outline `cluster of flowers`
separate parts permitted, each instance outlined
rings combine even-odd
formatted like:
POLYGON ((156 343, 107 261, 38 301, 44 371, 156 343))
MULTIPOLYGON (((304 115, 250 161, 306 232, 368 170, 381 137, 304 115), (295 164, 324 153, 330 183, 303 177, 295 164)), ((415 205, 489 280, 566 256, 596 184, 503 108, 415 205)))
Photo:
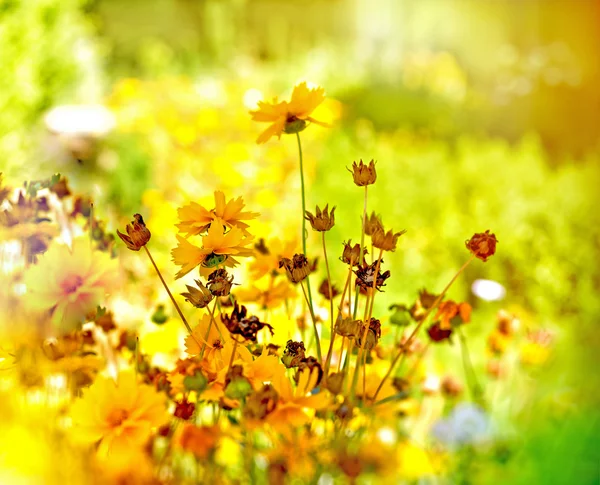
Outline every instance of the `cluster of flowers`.
MULTIPOLYGON (((413 305, 393 305, 389 324, 403 330, 390 344, 381 342, 386 321, 375 313, 374 301, 392 274, 384 265, 383 254, 395 251, 404 232, 386 228, 377 214, 366 215, 367 189, 377 181, 376 163, 359 161, 350 168, 353 183, 366 192, 359 243, 345 242, 339 259, 348 270, 341 292, 331 279, 325 234, 335 226, 335 207, 302 212, 301 220, 321 235, 326 274, 317 291, 329 305, 329 323, 313 297, 310 277, 320 268, 317 259, 308 258, 304 229, 301 253, 294 242, 254 240, 249 223, 260 214, 246 210, 242 198, 228 200, 222 191, 214 192, 214 208, 193 202, 178 209, 177 246, 171 252, 180 279, 197 269, 198 277, 181 293, 187 305, 181 307, 150 252, 152 233, 140 213, 117 235, 129 250, 145 253, 186 329, 185 352, 172 362, 156 362, 143 348, 136 333, 120 328, 119 315, 101 307, 106 295, 118 290, 114 242, 83 198, 70 199, 66 180, 58 178, 19 192, 16 202, 9 200, 9 190, 0 191, 8 206, 0 215, 0 222, 21 245, 26 266, 21 273, 38 331, 34 339, 5 354, 21 381, 33 373, 24 348, 54 364, 50 372, 67 375, 69 399, 64 403, 60 428, 77 442, 95 448, 93 460, 103 472, 121 483, 177 483, 202 479, 207 482, 233 481, 283 483, 288 476, 314 482, 322 476, 356 478, 370 473, 393 474, 409 479, 442 472, 427 452, 398 436, 416 389, 413 369, 400 374, 398 363, 410 358, 414 370, 430 347, 418 337, 423 327, 431 344, 449 342, 456 333, 467 350, 462 327, 470 321, 472 306, 445 298, 449 287, 475 258, 485 262, 495 254, 497 239, 489 230, 472 236, 465 242, 469 257, 447 286, 436 295, 423 290, 413 305), (284 330, 268 317, 284 306, 286 319, 298 322, 294 330, 286 331, 285 348, 272 339, 284 330), (234 281, 242 258, 251 258, 248 281, 234 281), (381 430, 393 430, 395 440, 383 439, 381 430), (257 282, 268 279, 266 290, 257 282), (265 310, 262 319, 252 312, 265 310)), ((258 140, 259 144, 284 133, 298 136, 314 120, 310 115, 325 97, 322 88, 310 89, 303 83, 295 88, 290 102, 261 103, 251 117, 271 124, 258 140)), ((503 351, 498 339, 510 338, 512 327, 504 316, 489 344, 497 354, 503 351)), ((484 407, 483 393, 471 367, 466 369, 474 400, 484 407)), ((461 384, 450 378, 442 384, 445 394, 454 398, 461 393, 461 384)), ((29 385, 41 385, 30 378, 29 385)))

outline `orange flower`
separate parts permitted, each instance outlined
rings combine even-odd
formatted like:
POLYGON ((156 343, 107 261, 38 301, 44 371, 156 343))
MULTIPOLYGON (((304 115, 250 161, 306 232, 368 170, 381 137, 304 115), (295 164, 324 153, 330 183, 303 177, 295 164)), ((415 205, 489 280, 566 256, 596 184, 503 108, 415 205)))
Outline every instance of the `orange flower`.
POLYGON ((267 142, 272 136, 280 137, 282 133, 295 134, 305 129, 307 125, 307 121, 318 124, 322 126, 328 126, 327 124, 316 120, 310 116, 315 109, 324 101, 324 88, 309 89, 305 81, 294 87, 290 102, 283 101, 278 103, 276 98, 271 103, 262 101, 258 103, 259 109, 250 113, 254 121, 268 122, 272 124, 257 138, 257 143, 260 144, 267 142))
POLYGON ((249 220, 257 217, 261 214, 242 210, 245 205, 242 198, 232 199, 227 202, 224 193, 220 191, 214 191, 215 203, 215 207, 210 210, 195 202, 193 202, 178 209, 178 217, 181 222, 176 225, 181 233, 186 233, 186 237, 203 233, 209 228, 213 221, 219 220, 223 225, 229 228, 238 227, 245 235, 249 235, 246 229, 250 226, 241 220, 249 220))
POLYGON ((220 436, 220 431, 218 427, 214 426, 210 427, 206 426, 197 426, 187 423, 179 435, 175 440, 178 445, 185 450, 193 453, 198 458, 206 458, 211 451, 216 447, 220 436))
POLYGON ((52 314, 52 322, 63 331, 70 331, 82 323, 86 315, 97 307, 116 282, 117 274, 117 261, 110 258, 109 254, 93 250, 87 238, 78 238, 73 241, 72 249, 55 242, 44 255, 40 257, 39 263, 28 270, 25 276, 25 282, 28 294, 27 302, 30 307, 39 310, 50 310, 52 314))
POLYGON ((452 327, 452 319, 459 316, 463 323, 468 323, 470 320, 470 316, 472 309, 471 305, 465 302, 458 304, 451 300, 447 300, 439 305, 435 320, 440 319, 440 328, 443 330, 450 330, 452 327))
POLYGON ((100 376, 88 390, 84 391, 83 398, 75 402, 70 411, 74 426, 73 431, 76 438, 84 442, 93 443, 99 443, 98 452, 105 455, 109 450, 143 446, 151 435, 153 429, 166 423, 169 418, 166 407, 166 395, 158 392, 151 386, 138 384, 133 373, 127 372, 119 375, 116 384, 112 379, 100 376))
POLYGON ((182 267, 176 275, 177 279, 183 277, 197 266, 202 265, 200 274, 207 275, 218 265, 233 267, 239 263, 231 255, 244 256, 252 256, 253 249, 245 247, 252 243, 253 237, 246 235, 237 227, 233 227, 227 232, 223 232, 223 226, 219 224, 211 224, 206 235, 202 236, 203 247, 197 247, 181 236, 177 235, 179 244, 171 253, 175 264, 182 267))

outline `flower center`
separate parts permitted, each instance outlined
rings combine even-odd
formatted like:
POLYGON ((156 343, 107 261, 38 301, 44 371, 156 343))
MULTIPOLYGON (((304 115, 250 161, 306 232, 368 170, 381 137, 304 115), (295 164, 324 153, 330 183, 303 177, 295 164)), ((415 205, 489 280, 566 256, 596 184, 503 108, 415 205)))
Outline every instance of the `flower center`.
POLYGON ((108 415, 106 420, 108 424, 112 427, 117 427, 121 425, 123 421, 127 419, 128 415, 128 412, 122 409, 113 409, 108 415))
POLYGON ((212 345, 214 349, 221 349, 223 348, 223 344, 221 343, 220 339, 216 339, 213 343, 213 345, 212 345))
POLYGON ((83 278, 78 275, 69 275, 66 279, 62 281, 61 286, 65 294, 72 294, 76 292, 79 287, 83 285, 83 278))

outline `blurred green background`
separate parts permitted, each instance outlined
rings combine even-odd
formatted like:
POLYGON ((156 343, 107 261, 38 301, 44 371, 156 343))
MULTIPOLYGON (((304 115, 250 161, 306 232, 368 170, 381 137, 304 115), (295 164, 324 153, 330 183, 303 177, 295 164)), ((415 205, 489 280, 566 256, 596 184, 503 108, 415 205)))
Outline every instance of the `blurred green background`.
MULTIPOLYGON (((281 196, 276 187, 297 187, 295 142, 285 137, 266 148, 253 145, 258 129, 245 118, 256 92, 268 97, 287 94, 295 82, 305 79, 325 87, 337 113, 332 129, 311 128, 303 134, 309 181, 308 206, 337 204, 339 217, 330 237, 331 247, 340 248, 342 240, 359 237, 363 193, 351 183, 344 168, 357 159, 378 160, 378 183, 369 195, 369 207, 382 215, 386 226, 409 230, 389 262, 393 275, 377 310, 384 314, 387 304, 414 300, 418 288, 440 289, 465 259, 464 239, 489 227, 499 238, 498 255, 485 264, 473 264, 451 292, 452 298, 469 300, 477 309, 469 331, 480 372, 484 373, 484 347, 496 310, 505 306, 519 314, 525 328, 547 328, 554 334, 554 356, 529 384, 526 405, 511 407, 499 424, 519 432, 508 437, 508 455, 485 457, 471 483, 598 483, 600 472, 600 404, 599 259, 600 107, 600 4, 591 0, 497 0, 303 0, 0 0, 0 57, 4 67, 0 82, 0 168, 14 182, 43 178, 56 171, 69 175, 76 189, 89 192, 103 202, 99 210, 118 222, 148 203, 148 193, 158 193, 173 204, 221 186, 251 200, 281 196), (118 111, 117 126, 105 134, 58 131, 44 118, 53 106, 100 103, 118 111), (470 283, 477 278, 495 279, 508 289, 505 302, 486 303, 469 294, 470 283)), ((296 196, 262 213, 275 219, 299 210, 296 196)))

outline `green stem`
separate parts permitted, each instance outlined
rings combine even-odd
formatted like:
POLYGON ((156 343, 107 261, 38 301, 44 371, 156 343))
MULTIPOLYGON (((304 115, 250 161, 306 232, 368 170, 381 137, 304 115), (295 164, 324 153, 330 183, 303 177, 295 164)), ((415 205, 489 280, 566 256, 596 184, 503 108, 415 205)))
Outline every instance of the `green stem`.
MULTIPOLYGON (((306 215, 306 205, 305 186, 303 164, 303 155, 300 136, 299 133, 296 133, 298 146, 299 158, 299 163, 301 183, 302 216, 301 214, 302 222, 302 247, 304 256, 307 257, 306 241, 307 237, 305 213, 306 215)), ((313 303, 310 282, 310 278, 306 277, 307 302, 309 306, 311 314, 313 314, 313 303)), ((321 360, 320 355, 320 344, 319 347, 319 360, 321 360)), ((319 344, 318 334, 317 336, 317 343, 319 344)), ((316 332, 316 325, 315 330, 316 332)))
POLYGON ((482 396, 483 392, 479 384, 471 361, 465 336, 460 326, 457 329, 461 346, 461 352, 466 381, 467 381, 473 401, 478 401, 482 396))
POLYGON ((164 279, 155 262, 148 249, 146 245, 143 245, 144 248, 157 274, 169 296, 177 311, 183 323, 190 334, 190 335, 194 335, 191 328, 181 310, 179 306, 175 300, 164 279))
POLYGON ((319 362, 323 362, 322 359, 320 340, 317 328, 316 319, 313 309, 312 305, 308 301, 308 296, 302 281, 300 283, 303 293, 308 304, 313 326, 317 350, 317 354, 319 362))

